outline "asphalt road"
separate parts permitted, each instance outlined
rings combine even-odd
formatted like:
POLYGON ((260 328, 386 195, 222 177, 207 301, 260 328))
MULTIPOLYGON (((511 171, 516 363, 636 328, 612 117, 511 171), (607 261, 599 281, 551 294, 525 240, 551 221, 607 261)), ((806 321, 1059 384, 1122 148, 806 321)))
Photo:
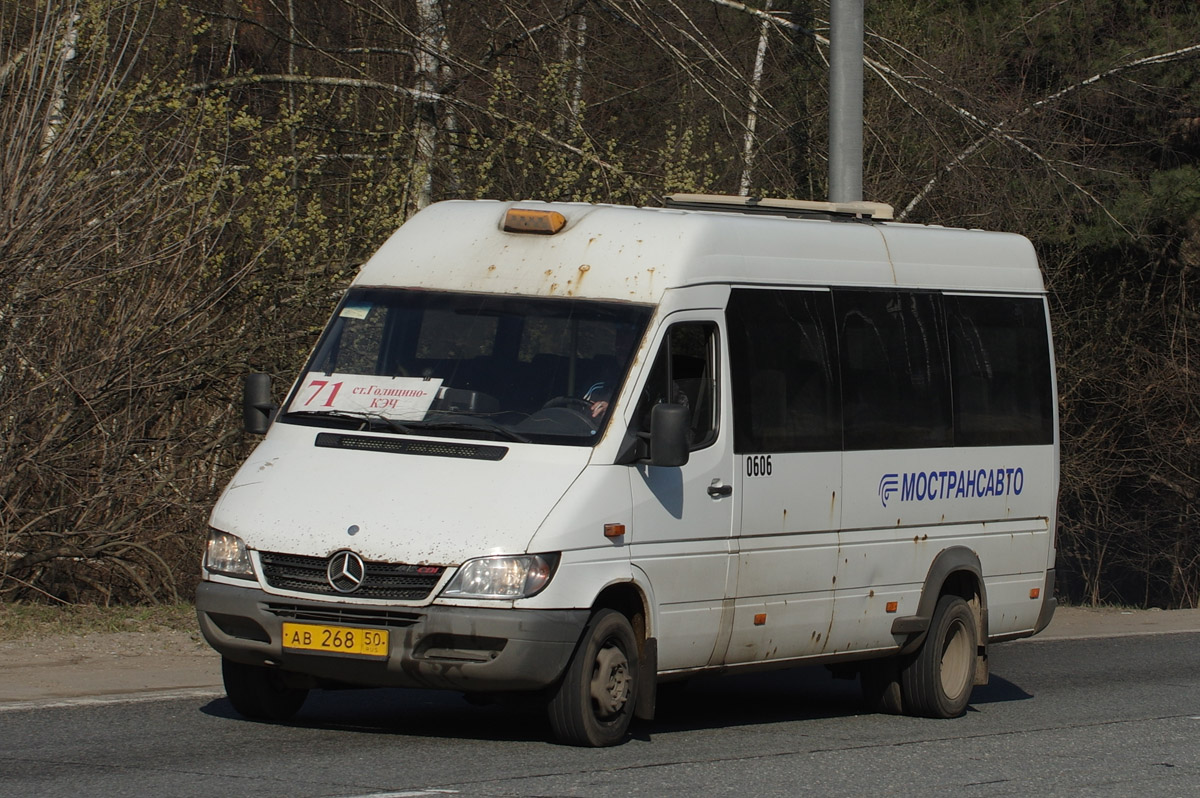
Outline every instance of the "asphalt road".
POLYGON ((454 694, 399 690, 315 693, 292 725, 245 722, 223 698, 202 697, 20 709, 0 713, 0 796, 381 796, 457 794, 469 796, 753 795, 888 796, 1182 796, 1200 794, 1200 633, 1176 633, 1117 638, 1024 641, 992 648, 992 684, 976 689, 966 718, 939 721, 859 713, 855 683, 831 680, 821 668, 697 681, 662 699, 658 721, 636 726, 634 739, 619 747, 595 751, 553 745, 540 711, 514 706, 473 707, 454 694))

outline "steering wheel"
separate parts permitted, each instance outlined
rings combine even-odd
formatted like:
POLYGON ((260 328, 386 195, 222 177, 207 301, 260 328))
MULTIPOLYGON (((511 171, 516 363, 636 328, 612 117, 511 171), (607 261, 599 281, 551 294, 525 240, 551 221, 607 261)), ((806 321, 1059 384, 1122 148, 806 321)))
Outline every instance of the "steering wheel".
POLYGON ((568 396, 560 396, 551 399, 543 405, 543 409, 547 409, 559 407, 575 411, 591 419, 592 402, 581 398, 568 396))

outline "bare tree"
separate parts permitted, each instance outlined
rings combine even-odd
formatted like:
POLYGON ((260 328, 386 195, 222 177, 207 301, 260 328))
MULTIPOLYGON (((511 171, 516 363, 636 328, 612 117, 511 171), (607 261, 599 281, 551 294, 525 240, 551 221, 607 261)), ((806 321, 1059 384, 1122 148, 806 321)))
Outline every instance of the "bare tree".
MULTIPOLYGON (((749 89, 749 98, 743 147, 743 167, 739 193, 743 196, 748 195, 750 190, 756 141, 757 115, 760 89, 768 44, 768 34, 771 28, 769 19, 762 19, 759 24, 759 37, 753 71, 749 89)), ((771 8, 771 0, 765 0, 764 12, 770 13, 771 8)))

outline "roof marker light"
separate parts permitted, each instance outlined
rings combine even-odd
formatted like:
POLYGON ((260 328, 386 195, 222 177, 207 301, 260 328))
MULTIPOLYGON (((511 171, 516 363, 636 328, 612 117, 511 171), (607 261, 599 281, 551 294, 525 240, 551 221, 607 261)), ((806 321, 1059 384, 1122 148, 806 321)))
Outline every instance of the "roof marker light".
POLYGON ((545 235, 552 235, 560 231, 567 224, 564 216, 558 212, 515 208, 511 208, 506 213, 503 226, 505 232, 545 235))

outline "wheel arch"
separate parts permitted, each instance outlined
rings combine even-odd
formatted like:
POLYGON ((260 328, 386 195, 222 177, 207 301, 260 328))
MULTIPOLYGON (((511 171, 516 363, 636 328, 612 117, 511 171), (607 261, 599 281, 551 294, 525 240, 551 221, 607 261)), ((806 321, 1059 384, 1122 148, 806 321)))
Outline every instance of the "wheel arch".
POLYGON ((645 594, 632 580, 610 584, 601 590, 594 601, 591 608, 593 613, 601 609, 612 609, 621 613, 629 620, 640 641, 649 637, 653 622, 649 603, 645 594))
POLYGON ((986 590, 980 561, 976 552, 964 546, 952 546, 940 551, 931 564, 923 584, 916 614, 896 618, 892 626, 892 634, 897 635, 908 635, 901 647, 901 654, 909 653, 917 649, 924 640, 938 602, 943 595, 956 595, 965 600, 975 614, 979 637, 978 644, 982 652, 988 639, 987 608, 986 590))

